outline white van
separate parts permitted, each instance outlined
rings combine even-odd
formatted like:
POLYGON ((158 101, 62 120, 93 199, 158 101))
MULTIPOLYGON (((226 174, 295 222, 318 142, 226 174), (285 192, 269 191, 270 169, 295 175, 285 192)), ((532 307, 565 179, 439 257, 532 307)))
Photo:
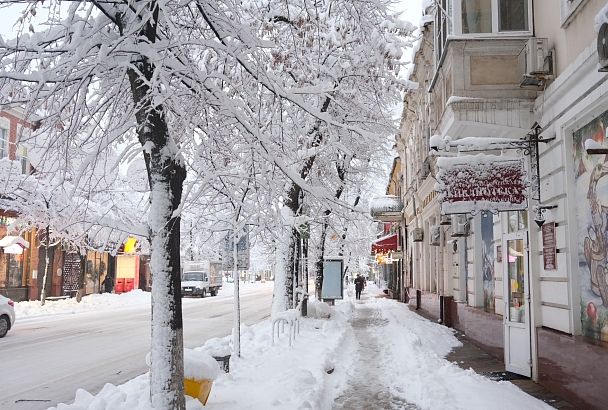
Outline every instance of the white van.
POLYGON ((182 296, 191 296, 204 297, 208 294, 215 297, 222 285, 222 279, 220 269, 219 271, 220 264, 207 261, 189 261, 183 263, 183 267, 181 283, 182 296))

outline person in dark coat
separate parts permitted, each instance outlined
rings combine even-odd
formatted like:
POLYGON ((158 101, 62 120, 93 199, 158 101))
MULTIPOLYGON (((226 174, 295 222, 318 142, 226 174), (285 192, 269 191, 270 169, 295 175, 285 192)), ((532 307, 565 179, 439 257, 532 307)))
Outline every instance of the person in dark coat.
POLYGON ((103 292, 107 293, 111 293, 113 289, 114 285, 114 279, 112 276, 108 275, 106 275, 106 276, 102 282, 101 284, 103 287, 103 292))
POLYGON ((360 299, 361 297, 361 293, 365 285, 365 279, 361 276, 358 274, 354 281, 356 294, 356 299, 360 299))

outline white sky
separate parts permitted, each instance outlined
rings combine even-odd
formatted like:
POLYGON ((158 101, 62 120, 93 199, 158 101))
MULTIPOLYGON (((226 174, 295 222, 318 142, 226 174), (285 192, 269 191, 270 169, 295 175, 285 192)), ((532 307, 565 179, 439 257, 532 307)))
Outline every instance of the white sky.
MULTIPOLYGON (((24 4, 19 4, 17 5, 0 9, 0 35, 5 39, 13 38, 17 35, 15 24, 21 15, 21 13, 24 8, 24 4)), ((423 0, 396 0, 394 10, 403 12, 402 18, 411 22, 416 25, 418 24, 421 14, 421 4, 423 0)), ((0 0, 0 4, 8 1, 6 0, 0 0)), ((41 15, 46 13, 40 13, 41 15)))

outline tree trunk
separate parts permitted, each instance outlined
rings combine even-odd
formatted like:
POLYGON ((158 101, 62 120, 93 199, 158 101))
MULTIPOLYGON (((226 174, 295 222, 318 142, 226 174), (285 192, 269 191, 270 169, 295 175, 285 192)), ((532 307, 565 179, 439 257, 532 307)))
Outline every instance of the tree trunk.
POLYGON ((325 244, 328 228, 328 223, 327 218, 330 211, 326 211, 326 217, 323 222, 320 237, 319 243, 317 260, 315 264, 316 275, 315 282, 315 290, 318 301, 321 299, 321 294, 323 279, 323 263, 325 251, 325 244))
MULTIPOLYGON (((292 303, 293 260, 290 255, 293 249, 293 242, 294 238, 292 232, 292 225, 286 223, 286 225, 281 227, 276 249, 275 280, 272 305, 272 313, 275 314, 282 312, 290 308, 292 303)), ((289 222, 293 219, 293 213, 288 207, 284 206, 281 210, 284 223, 289 222)))
POLYGON ((48 225, 45 230, 46 235, 45 252, 45 265, 43 279, 42 283, 41 300, 41 306, 44 306, 46 301, 46 284, 48 276, 49 258, 49 243, 50 229, 48 225))
POLYGON ((78 281, 78 290, 76 294, 76 300, 79 304, 80 303, 85 292, 85 284, 86 262, 86 255, 79 254, 80 260, 80 269, 78 281))
MULTIPOLYGON (((154 64, 143 55, 132 63, 137 69, 128 69, 131 90, 136 109, 137 131, 139 141, 144 148, 144 155, 151 192, 149 218, 151 253, 150 265, 152 277, 152 304, 150 394, 153 407, 165 410, 185 410, 185 399, 183 389, 183 325, 182 321, 180 255, 180 217, 174 213, 180 205, 186 172, 182 158, 170 136, 163 106, 152 102, 154 90, 149 89, 155 68, 154 64)), ((151 3, 151 16, 140 32, 141 41, 156 42, 156 31, 159 12, 157 3, 151 3)))
MULTIPOLYGON (((294 260, 296 251, 297 243, 296 237, 297 231, 293 225, 293 218, 300 215, 302 211, 302 207, 303 192, 300 186, 292 182, 288 190, 282 211, 283 221, 288 222, 288 226, 282 227, 282 232, 277 249, 276 263, 275 268, 275 288, 273 296, 273 313, 288 309, 293 307, 293 287, 296 273, 294 260), (280 300, 274 301, 277 297, 285 300, 280 300)), ((323 133, 321 130, 321 121, 318 120, 308 134, 313 136, 312 142, 308 145, 311 148, 319 147, 323 140, 323 133)), ((304 163, 299 173, 302 179, 306 180, 314 164, 317 155, 311 155, 304 163)), ((323 102, 320 112, 322 113, 326 112, 332 99, 328 97, 323 102)))

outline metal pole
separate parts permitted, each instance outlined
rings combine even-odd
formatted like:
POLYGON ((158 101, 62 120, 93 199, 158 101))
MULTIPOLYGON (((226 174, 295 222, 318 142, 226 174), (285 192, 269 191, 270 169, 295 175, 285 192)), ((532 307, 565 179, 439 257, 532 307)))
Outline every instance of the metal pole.
POLYGON ((239 286, 238 263, 237 259, 238 255, 237 248, 237 241, 236 220, 235 222, 233 232, 233 272, 234 294, 234 332, 233 336, 234 340, 234 350, 238 358, 241 356, 240 337, 240 309, 239 286))

